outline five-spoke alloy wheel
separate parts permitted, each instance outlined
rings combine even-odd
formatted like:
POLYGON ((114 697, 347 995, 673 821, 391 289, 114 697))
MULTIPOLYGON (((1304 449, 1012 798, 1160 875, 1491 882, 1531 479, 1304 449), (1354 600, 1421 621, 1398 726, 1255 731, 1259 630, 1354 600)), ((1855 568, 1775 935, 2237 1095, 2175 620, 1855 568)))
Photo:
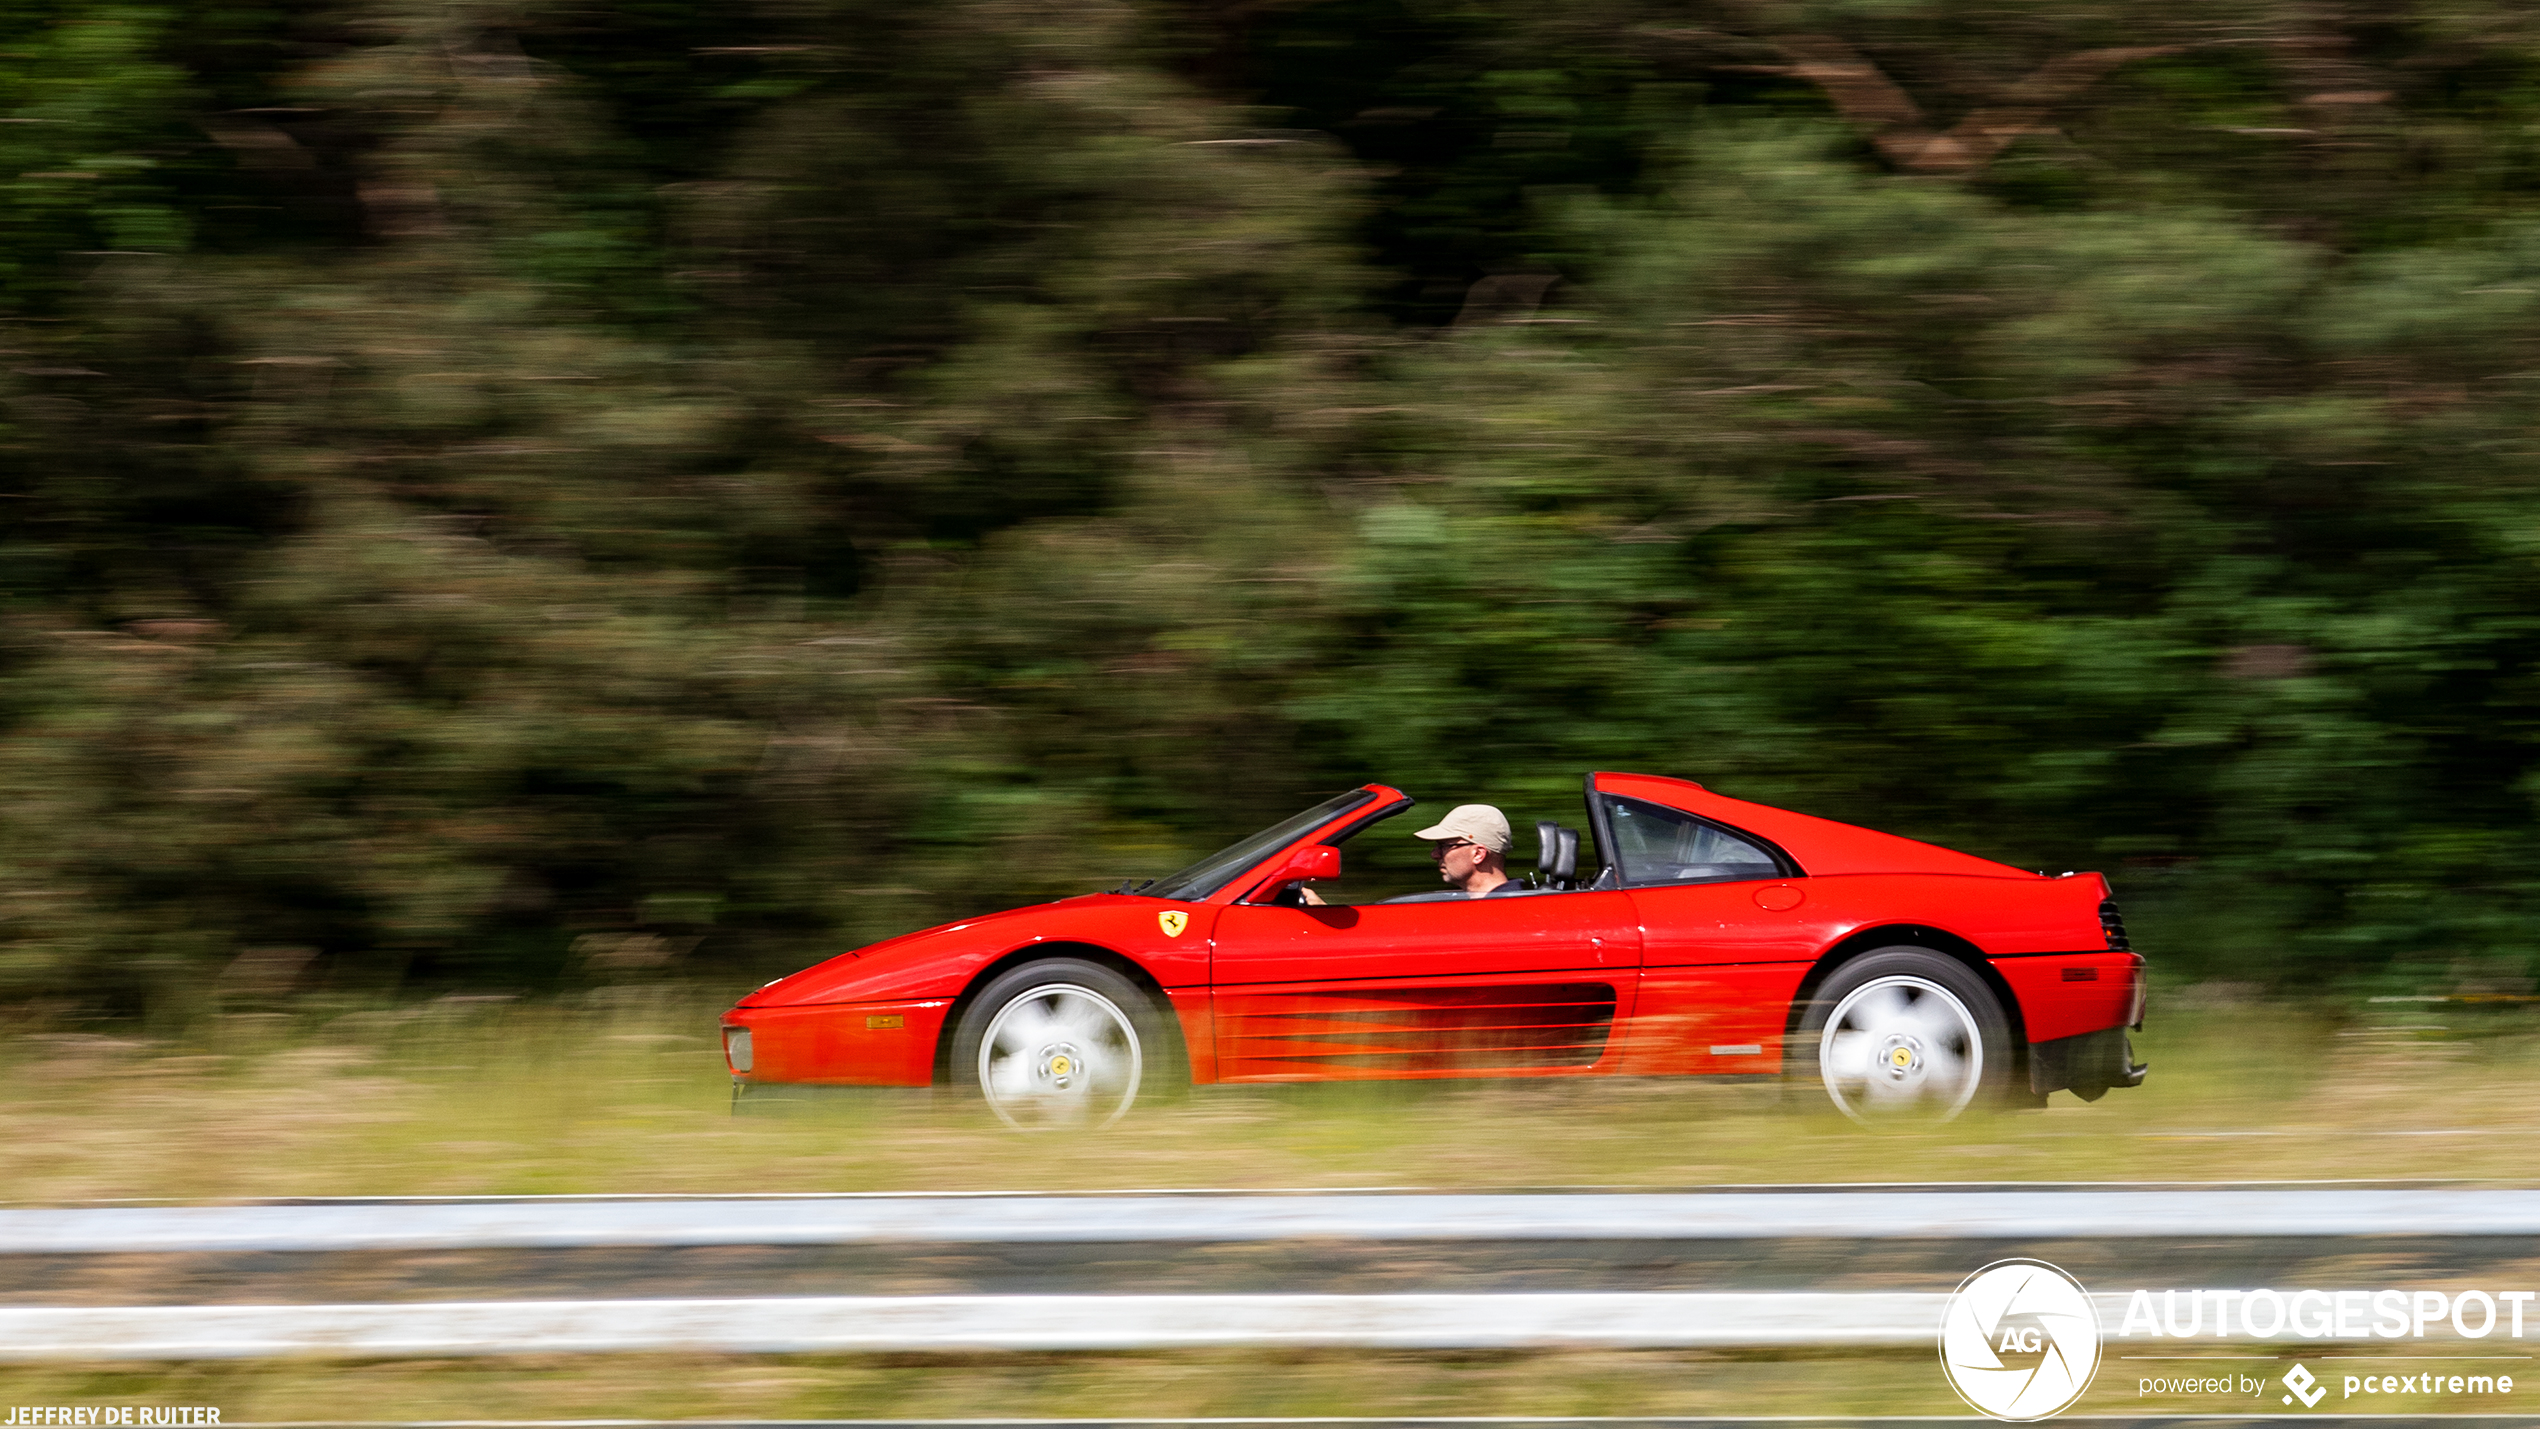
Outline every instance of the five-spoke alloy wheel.
POLYGON ((1801 1024, 1801 1046, 1814 1046, 1814 1071, 1837 1110, 1865 1125, 1947 1121, 1978 1102, 2000 1102, 2012 1068, 2007 1025, 1994 994, 1964 963, 1921 947, 1881 949, 1840 966, 1819 990, 1801 1024))
POLYGON ((1048 959, 1014 968, 992 980, 962 1014, 950 1056, 955 1082, 974 1091, 1002 1121, 1021 1130, 1104 1127, 1124 1116, 1159 1069, 1156 1062, 1166 1040, 1158 1011, 1146 993, 1106 966, 1074 959, 1048 959))

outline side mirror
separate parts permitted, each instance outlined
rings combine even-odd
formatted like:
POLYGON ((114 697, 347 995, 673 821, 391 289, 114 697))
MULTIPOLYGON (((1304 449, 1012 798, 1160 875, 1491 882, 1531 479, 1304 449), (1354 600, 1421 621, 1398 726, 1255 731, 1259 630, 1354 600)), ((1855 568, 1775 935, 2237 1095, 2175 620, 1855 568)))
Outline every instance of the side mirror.
POLYGON ((1258 902, 1275 897, 1290 885, 1302 882, 1334 879, 1341 875, 1342 866, 1340 850, 1332 846, 1317 844, 1298 849, 1272 871, 1268 878, 1254 890, 1253 899, 1258 902))

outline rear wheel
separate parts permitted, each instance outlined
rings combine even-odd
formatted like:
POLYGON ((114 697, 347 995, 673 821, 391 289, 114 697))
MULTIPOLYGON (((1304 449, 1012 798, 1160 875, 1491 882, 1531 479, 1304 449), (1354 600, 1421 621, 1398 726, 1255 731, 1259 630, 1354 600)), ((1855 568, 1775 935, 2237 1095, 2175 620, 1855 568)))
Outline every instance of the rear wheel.
POLYGON ((1946 1122, 1970 1107, 1999 1104, 2009 1084, 2012 1062, 2008 1024, 1998 1000, 1977 974, 1955 959, 1917 946, 1877 950, 1843 965, 1824 983, 1802 1021, 1800 1047, 1814 1047, 1811 1069, 1838 1111, 1864 1125, 1946 1122))
POLYGON ((950 1053, 955 1084, 975 1092, 1006 1125, 1025 1130, 1104 1127, 1119 1119, 1161 1075, 1172 1044, 1161 1011, 1143 990, 1107 966, 1076 959, 1048 959, 1010 969, 987 984, 962 1015, 950 1053))

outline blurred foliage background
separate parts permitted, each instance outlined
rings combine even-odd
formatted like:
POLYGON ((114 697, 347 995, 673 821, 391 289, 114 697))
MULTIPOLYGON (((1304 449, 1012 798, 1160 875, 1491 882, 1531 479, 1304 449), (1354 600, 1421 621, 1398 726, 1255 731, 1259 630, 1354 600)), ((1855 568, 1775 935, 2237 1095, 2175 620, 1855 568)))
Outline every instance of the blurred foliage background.
POLYGON ((672 975, 747 980, 943 917, 1148 875, 1365 778, 1573 822, 1586 768, 1644 769, 2041 868, 2102 867, 2168 967, 2279 984, 2529 991, 2540 880, 2540 14, 2502 0, 2187 5, 2165 0, 1423 0, 198 1, 0 0, 0 1002, 41 1011, 165 1017, 307 989, 535 988, 672 975))

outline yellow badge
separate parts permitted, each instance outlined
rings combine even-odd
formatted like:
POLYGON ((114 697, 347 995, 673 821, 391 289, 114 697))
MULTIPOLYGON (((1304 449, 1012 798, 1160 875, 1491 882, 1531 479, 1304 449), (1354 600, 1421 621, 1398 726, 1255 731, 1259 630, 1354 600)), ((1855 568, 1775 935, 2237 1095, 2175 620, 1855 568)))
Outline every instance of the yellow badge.
POLYGON ((1190 917, 1186 912, 1175 910, 1161 912, 1157 915, 1159 924, 1166 936, 1178 938, 1187 926, 1190 917))

